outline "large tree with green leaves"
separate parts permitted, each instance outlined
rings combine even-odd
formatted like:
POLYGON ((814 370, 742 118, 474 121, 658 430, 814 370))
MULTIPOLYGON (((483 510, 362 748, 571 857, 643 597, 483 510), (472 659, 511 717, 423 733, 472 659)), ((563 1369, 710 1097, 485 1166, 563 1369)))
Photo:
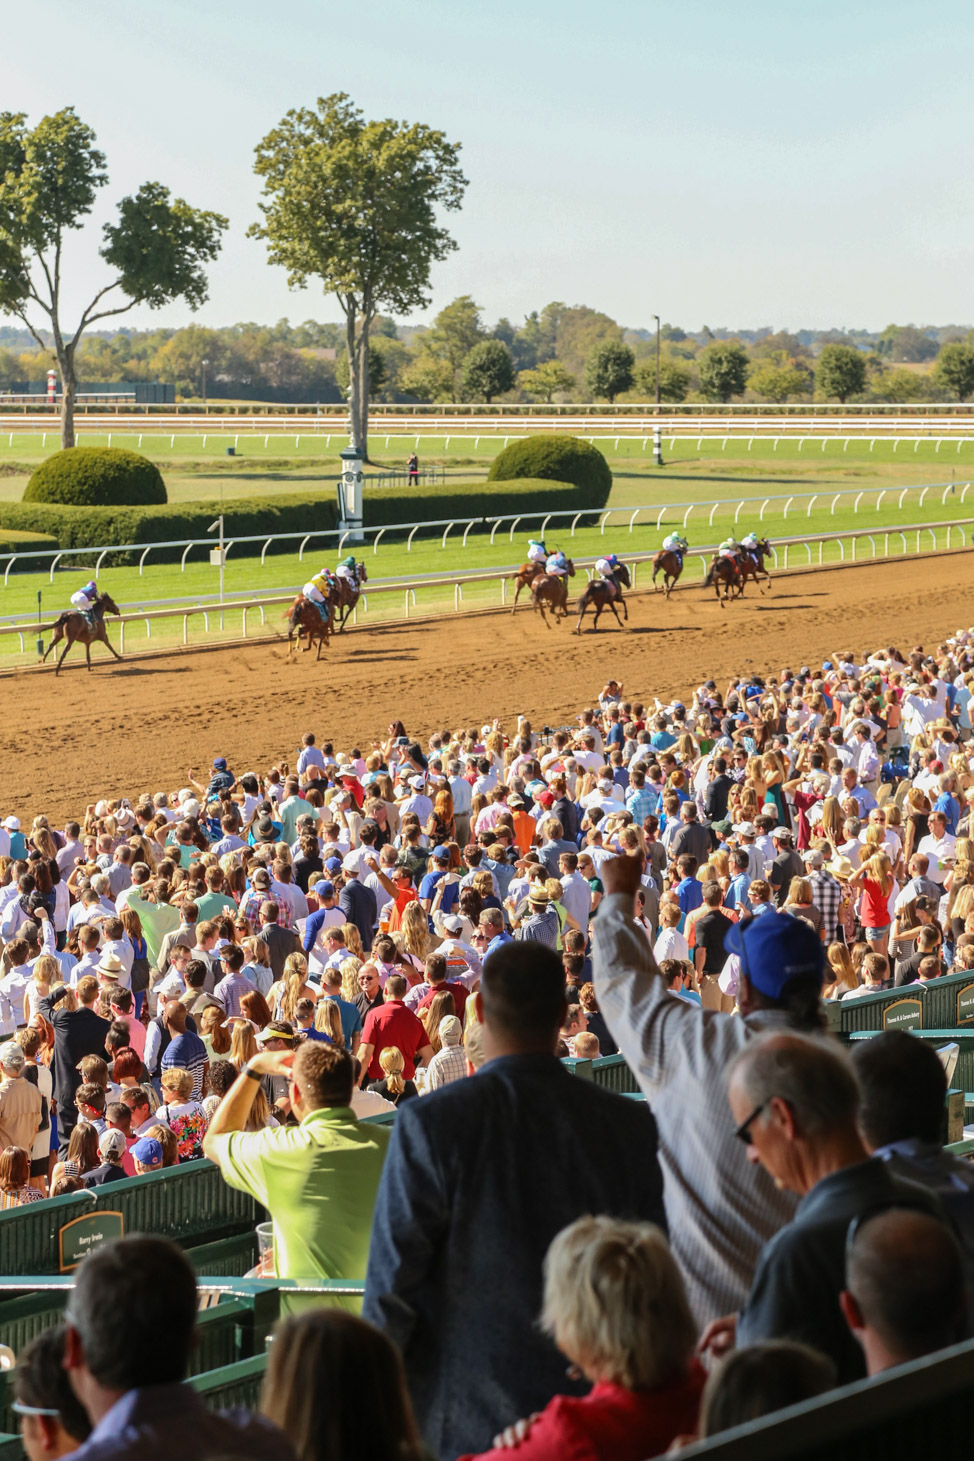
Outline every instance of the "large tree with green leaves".
POLYGON ((959 401, 966 401, 974 392, 974 345, 957 342, 953 342, 943 346, 937 359, 933 372, 934 383, 959 401))
POLYGON ((742 395, 748 385, 749 357, 743 346, 737 341, 717 341, 708 345, 701 351, 697 361, 701 392, 707 400, 727 403, 732 397, 742 395))
POLYGON ((534 368, 521 370, 517 381, 522 390, 547 404, 551 404, 555 395, 573 391, 577 385, 576 377, 572 374, 557 360, 549 360, 541 363, 534 368))
POLYGON ((849 397, 863 392, 867 382, 867 358, 862 352, 849 345, 833 343, 825 346, 819 354, 815 368, 815 383, 819 392, 826 397, 837 399, 841 403, 845 403, 849 397))
POLYGON ((496 397, 512 389, 514 382, 514 366, 510 350, 500 339, 488 339, 480 342, 471 349, 463 362, 462 377, 462 392, 466 400, 483 400, 489 403, 496 397))
POLYGON ((608 400, 611 404, 618 395, 630 388, 633 383, 635 360, 634 353, 630 347, 618 341, 608 340, 596 346, 588 358, 585 368, 585 383, 593 397, 608 400))
POLYGON ((81 228, 108 176, 104 154, 95 147, 95 133, 68 107, 30 127, 23 113, 0 113, 0 312, 18 317, 42 347, 54 349, 62 383, 61 442, 65 449, 75 444, 76 353, 84 331, 97 321, 124 313, 143 303, 153 310, 182 299, 194 310, 208 299, 204 265, 217 257, 227 220, 216 213, 194 209, 156 182, 145 182, 134 195, 121 199, 116 220, 105 225, 100 253, 114 274, 95 294, 72 333, 62 322, 64 255, 71 231, 81 228))
POLYGON ((430 268, 457 246, 438 220, 438 211, 459 209, 466 182, 459 165, 460 146, 426 125, 387 120, 367 121, 344 92, 319 99, 315 109, 292 110, 257 146, 255 170, 264 182, 261 223, 252 225, 250 234, 267 240, 270 261, 286 268, 291 288, 305 288, 312 277, 321 281, 325 293, 335 293, 345 317, 350 380, 350 413, 353 444, 367 457, 369 394, 369 331, 380 308, 400 316, 427 306, 430 268))

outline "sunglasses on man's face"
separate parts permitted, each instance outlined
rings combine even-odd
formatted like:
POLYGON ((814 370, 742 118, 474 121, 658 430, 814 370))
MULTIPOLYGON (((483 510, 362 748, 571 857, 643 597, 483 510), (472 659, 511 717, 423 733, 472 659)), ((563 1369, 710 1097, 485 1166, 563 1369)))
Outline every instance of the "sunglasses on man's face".
POLYGON ((761 1102, 734 1131, 735 1138, 741 1141, 747 1146, 751 1146, 753 1142, 752 1134, 750 1129, 752 1125, 765 1108, 766 1102, 761 1102))

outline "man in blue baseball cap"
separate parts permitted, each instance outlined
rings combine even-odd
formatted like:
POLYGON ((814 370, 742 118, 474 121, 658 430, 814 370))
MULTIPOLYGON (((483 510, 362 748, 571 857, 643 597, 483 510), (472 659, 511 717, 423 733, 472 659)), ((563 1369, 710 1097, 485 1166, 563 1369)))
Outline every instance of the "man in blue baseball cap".
POLYGON ((752 1039, 793 1028, 811 1033, 821 1030, 819 1000, 824 974, 824 950, 810 926, 796 917, 771 911, 756 919, 743 920, 728 932, 726 948, 741 960, 737 1014, 708 1011, 672 996, 657 967, 643 929, 634 919, 634 896, 641 884, 642 855, 604 860, 599 873, 606 891, 592 926, 594 980, 600 1011, 652 1108, 659 1129, 661 1158, 666 1178, 664 1195, 672 1246, 683 1273, 694 1314, 701 1327, 743 1306, 761 1249, 795 1212, 795 1195, 777 1189, 768 1173, 748 1162, 743 1144, 735 1139, 727 1108, 726 1067, 752 1039))

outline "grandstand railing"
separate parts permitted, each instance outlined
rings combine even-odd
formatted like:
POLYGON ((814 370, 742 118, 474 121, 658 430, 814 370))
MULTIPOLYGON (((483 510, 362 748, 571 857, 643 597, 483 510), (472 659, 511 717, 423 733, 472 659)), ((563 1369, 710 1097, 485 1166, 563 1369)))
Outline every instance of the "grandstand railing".
MULTIPOLYGON (((837 544, 842 564, 868 561, 857 551, 860 543, 869 542, 871 559, 890 557, 890 541, 900 539, 903 555, 909 551, 907 537, 915 535, 915 553, 921 553, 929 535, 931 552, 939 550, 938 533, 946 534, 945 549, 965 547, 974 518, 880 528, 838 531, 777 540, 771 547, 776 570, 789 569, 789 556, 802 549, 807 557, 799 567, 813 566, 817 545, 819 566, 824 566, 824 551, 827 544, 837 544), (883 554, 877 551, 877 541, 883 540, 883 554)), ((259 613, 262 627, 266 625, 266 610, 293 601, 295 588, 249 600, 216 599, 149 610, 137 608, 108 621, 120 627, 120 649, 124 652, 126 623, 144 623, 149 639, 154 621, 183 617, 183 645, 189 644, 188 629, 190 618, 203 617, 205 633, 209 633, 209 616, 218 616, 222 625, 227 613, 241 612, 241 636, 248 637, 248 615, 259 613)), ((479 583, 500 583, 501 606, 506 605, 508 583, 521 564, 513 564, 486 570, 368 581, 351 618, 355 624, 359 612, 366 613, 370 596, 403 594, 403 617, 409 617, 418 589, 452 588, 456 612, 464 607, 464 587, 479 583)), ((15 621, 0 625, 0 637, 18 635, 22 652, 26 651, 26 638, 49 632, 55 622, 10 616, 15 621)), ((635 590, 640 565, 652 562, 656 550, 625 556, 635 590)), ((705 573, 718 544, 712 544, 691 549, 685 557, 697 560, 705 573)), ((596 557, 577 560, 576 567, 592 578, 596 557)))

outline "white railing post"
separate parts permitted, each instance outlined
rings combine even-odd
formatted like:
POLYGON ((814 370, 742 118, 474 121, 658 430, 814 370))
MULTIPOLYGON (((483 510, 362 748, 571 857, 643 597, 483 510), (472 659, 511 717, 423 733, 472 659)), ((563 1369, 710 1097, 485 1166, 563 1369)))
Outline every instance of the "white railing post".
POLYGON ((418 530, 420 525, 416 524, 408 535, 406 546, 406 551, 410 553, 413 538, 418 530))
POLYGON ((509 541, 513 542, 514 533, 520 521, 522 515, 518 515, 513 519, 509 534, 509 541))
POLYGON ((812 494, 812 495, 808 505, 806 516, 807 519, 810 518, 814 504, 819 494, 812 494))
POLYGON ((441 548, 445 548, 448 535, 454 525, 453 521, 447 522, 447 524, 443 533, 441 543, 441 548))
POLYGON ((58 563, 62 555, 61 553, 57 553, 54 557, 50 567, 49 580, 52 584, 54 579, 54 573, 58 563))
POLYGON ((373 545, 373 555, 377 554, 379 542, 386 529, 384 526, 377 531, 373 545))

